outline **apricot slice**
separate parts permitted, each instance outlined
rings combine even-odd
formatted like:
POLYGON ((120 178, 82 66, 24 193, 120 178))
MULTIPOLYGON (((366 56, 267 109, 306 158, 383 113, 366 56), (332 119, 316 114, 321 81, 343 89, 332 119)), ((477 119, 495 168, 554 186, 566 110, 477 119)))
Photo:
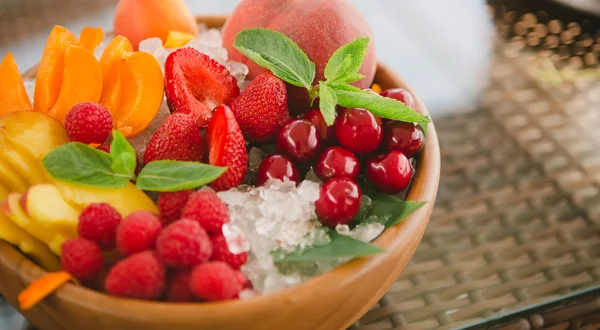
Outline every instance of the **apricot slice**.
POLYGON ((172 30, 168 32, 168 34, 166 40, 164 44, 164 48, 178 48, 184 46, 189 42, 195 38, 195 36, 191 34, 179 31, 174 31, 172 30))
POLYGON ((86 102, 98 102, 100 98, 102 90, 102 71, 99 63, 92 52, 78 46, 71 46, 66 49, 64 60, 64 66, 62 82, 60 89, 60 93, 56 102, 52 108, 49 114, 55 118, 63 124, 67 114, 75 104, 86 102))
POLYGON ((104 33, 101 28, 85 27, 80 34, 80 38, 79 45, 84 48, 92 52, 94 52, 98 45, 103 41, 104 37, 104 33))
POLYGON ((151 54, 143 52, 133 52, 125 55, 120 71, 120 101, 114 112, 113 116, 115 123, 115 128, 129 138, 138 134, 148 127, 158 112, 162 103, 164 91, 164 80, 161 68, 158 62, 151 54))
POLYGON ((113 114, 119 102, 119 96, 122 94, 118 92, 121 88, 120 69, 125 53, 133 52, 133 47, 128 39, 123 36, 116 36, 107 46, 100 58, 100 63, 102 71, 103 83, 102 92, 99 103, 102 105, 113 114))
POLYGON ((50 34, 44 50, 37 74, 34 96, 34 110, 48 114, 58 99, 62 84, 65 54, 66 50, 72 45, 76 45, 78 42, 76 36, 64 27, 60 26, 55 26, 50 34))
POLYGON ((0 64, 0 116, 16 111, 25 110, 32 110, 32 105, 26 92, 22 78, 19 72, 18 67, 12 53, 9 52, 5 57, 0 64))

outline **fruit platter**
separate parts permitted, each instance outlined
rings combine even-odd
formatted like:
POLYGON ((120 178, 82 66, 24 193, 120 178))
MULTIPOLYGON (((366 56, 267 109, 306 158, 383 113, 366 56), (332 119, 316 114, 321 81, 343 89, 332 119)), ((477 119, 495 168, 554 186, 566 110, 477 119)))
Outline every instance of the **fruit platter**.
POLYGON ((106 329, 344 329, 353 323, 383 296, 410 260, 427 226, 437 192, 440 162, 436 131, 425 108, 407 84, 393 71, 377 61, 372 33, 362 15, 346 0, 309 0, 301 1, 243 0, 229 17, 194 17, 182 0, 121 0, 116 10, 112 32, 89 26, 78 35, 59 25, 51 30, 38 66, 22 74, 9 52, 0 65, 0 293, 41 330, 106 329))

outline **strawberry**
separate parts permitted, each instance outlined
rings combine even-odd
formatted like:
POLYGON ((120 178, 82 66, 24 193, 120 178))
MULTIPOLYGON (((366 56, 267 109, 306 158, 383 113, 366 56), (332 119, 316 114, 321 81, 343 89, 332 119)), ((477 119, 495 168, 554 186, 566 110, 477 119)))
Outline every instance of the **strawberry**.
POLYGON ((285 83, 269 71, 265 71, 250 83, 237 99, 231 103, 231 108, 241 128, 245 138, 250 141, 257 142, 264 142, 270 140, 290 118, 287 103, 287 92, 285 83))
POLYGON ((153 136, 148 145, 144 155, 144 160, 146 164, 153 161, 160 160, 199 161, 203 160, 203 143, 202 136, 195 122, 191 116, 183 113, 177 113, 170 116, 166 120, 153 136))
POLYGON ((219 178, 211 183, 211 187, 218 191, 223 191, 238 186, 243 180, 246 174, 248 167, 248 155, 245 142, 244 137, 232 111, 227 105, 220 105, 215 112, 211 120, 206 133, 206 138, 209 151, 209 164, 216 166, 228 167, 227 171, 219 178))
POLYGON ((212 111, 218 104, 227 104, 240 94, 236 78, 232 76, 226 68, 206 55, 192 48, 181 48, 170 54, 167 58, 165 64, 165 92, 170 110, 174 113, 180 113, 191 114, 199 127, 205 127, 209 122, 212 115, 212 111))

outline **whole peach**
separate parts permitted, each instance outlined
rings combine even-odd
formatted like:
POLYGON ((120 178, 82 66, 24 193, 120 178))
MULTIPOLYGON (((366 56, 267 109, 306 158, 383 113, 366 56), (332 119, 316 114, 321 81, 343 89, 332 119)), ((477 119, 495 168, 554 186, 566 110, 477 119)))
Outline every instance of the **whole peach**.
POLYGON ((153 37, 158 37, 165 41, 169 31, 171 30, 183 32, 194 35, 198 34, 198 26, 194 16, 189 9, 184 0, 120 0, 115 12, 114 27, 114 31, 116 35, 122 35, 128 38, 136 50, 141 41, 153 37))
MULTIPOLYGON (((376 57, 373 33, 368 23, 356 7, 347 0, 242 0, 235 9, 225 24, 223 32, 223 42, 229 53, 230 59, 248 64, 250 71, 249 78, 253 78, 265 70, 252 62, 233 47, 236 34, 247 28, 258 27, 264 27, 279 31, 291 38, 306 52, 308 56, 316 65, 317 72, 316 81, 324 80, 324 69, 331 55, 340 47, 361 36, 370 38, 369 47, 362 67, 360 71, 366 77, 353 85, 362 88, 370 87, 373 80, 376 68, 376 57)), ((308 110, 308 95, 305 89, 289 86, 289 99, 290 111, 295 114, 300 114, 308 110)))

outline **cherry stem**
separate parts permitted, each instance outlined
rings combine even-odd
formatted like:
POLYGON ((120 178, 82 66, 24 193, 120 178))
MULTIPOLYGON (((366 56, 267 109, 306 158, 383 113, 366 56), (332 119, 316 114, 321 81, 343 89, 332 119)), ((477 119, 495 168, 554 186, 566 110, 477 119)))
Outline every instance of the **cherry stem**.
POLYGON ((314 87, 313 85, 309 91, 309 92, 310 104, 309 102, 310 107, 312 107, 316 98, 319 96, 319 85, 315 85, 314 87))

